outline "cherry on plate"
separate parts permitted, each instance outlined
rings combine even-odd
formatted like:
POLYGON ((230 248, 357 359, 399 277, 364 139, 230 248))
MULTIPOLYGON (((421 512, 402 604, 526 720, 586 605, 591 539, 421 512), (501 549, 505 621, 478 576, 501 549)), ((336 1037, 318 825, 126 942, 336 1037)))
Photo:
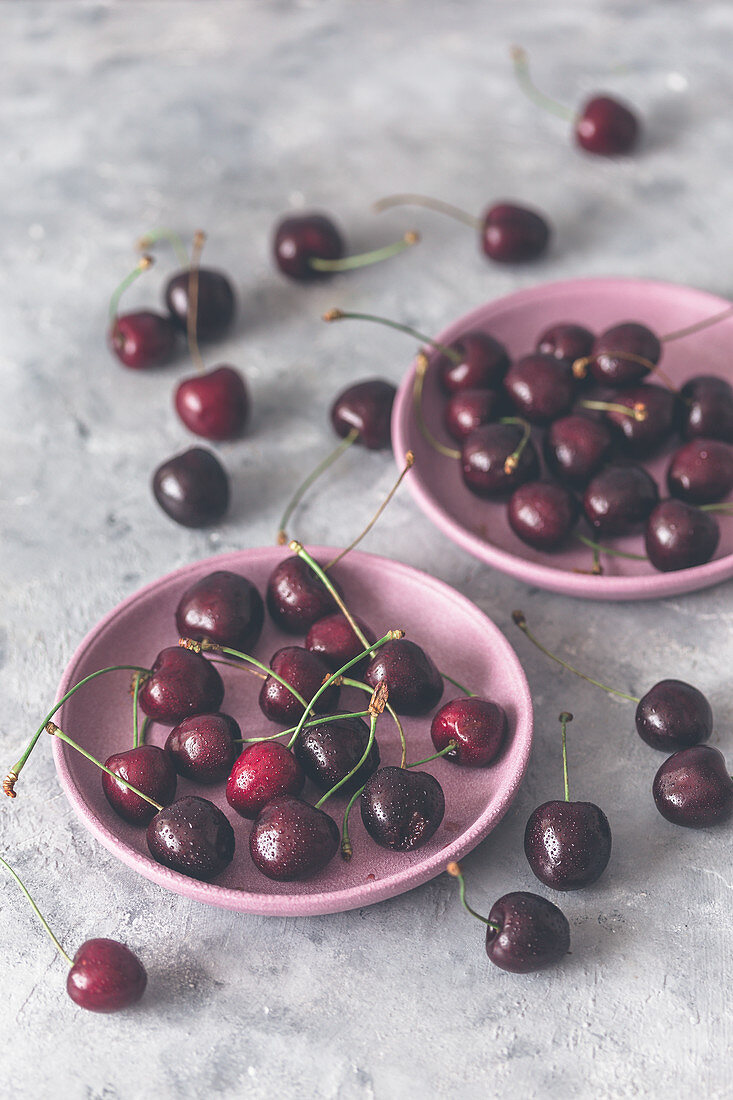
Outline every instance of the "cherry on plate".
POLYGON ((264 619, 264 604, 258 590, 246 577, 228 570, 217 570, 194 582, 182 595, 177 605, 175 617, 178 633, 184 637, 201 641, 205 639, 220 645, 247 652, 256 645, 262 630, 264 619))
POLYGON ((450 700, 439 709, 433 718, 430 732, 433 743, 437 751, 442 751, 453 741, 455 745, 453 750, 445 754, 445 758, 451 760, 460 765, 472 767, 484 767, 490 765, 498 756, 506 742, 508 726, 506 713, 500 705, 489 699, 473 696, 450 700))

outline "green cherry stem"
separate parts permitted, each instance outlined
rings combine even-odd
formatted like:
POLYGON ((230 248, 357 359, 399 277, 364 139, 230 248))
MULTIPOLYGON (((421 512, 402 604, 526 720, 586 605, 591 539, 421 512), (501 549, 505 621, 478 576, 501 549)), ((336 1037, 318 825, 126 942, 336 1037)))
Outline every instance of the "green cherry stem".
POLYGON ((733 502, 721 502, 715 503, 698 505, 701 511, 721 514, 726 515, 733 514, 733 502))
POLYGON ((65 733, 54 723, 49 721, 45 727, 46 732, 56 737, 68 745, 98 767, 159 811, 163 809, 162 805, 144 793, 124 778, 107 767, 65 733))
POLYGON ((167 228, 161 227, 148 233, 138 240, 137 249, 141 251, 146 251, 157 243, 162 240, 169 244, 174 251, 182 267, 187 268, 190 266, 190 260, 187 251, 179 234, 172 230, 167 228))
MULTIPOLYGON (((271 676, 289 690, 296 699, 303 707, 307 707, 307 702, 297 690, 276 672, 252 656, 239 651, 230 647, 203 640, 199 642, 189 639, 179 639, 179 645, 197 652, 219 652, 236 658, 240 661, 253 666, 265 674, 265 678, 271 676)), ((241 669, 245 671, 253 671, 250 669, 241 669)))
POLYGON ((357 638, 370 654, 371 648, 368 641, 325 571, 313 558, 298 540, 292 540, 289 544, 290 550, 305 561, 324 585, 347 620, 357 638))
POLYGON ((406 769, 416 768, 434 760, 445 756, 457 748, 457 742, 451 740, 443 749, 423 759, 404 765, 406 769))
MULTIPOLYGON (((387 701, 385 708, 389 713, 397 728, 402 751, 400 767, 405 767, 406 755, 406 740, 403 727, 399 718, 389 702, 387 701)), ((371 694, 372 688, 366 684, 357 680, 343 676, 342 681, 344 686, 352 687, 364 691, 371 694)))
POLYGON ((594 541, 582 535, 576 535, 577 539, 586 546, 599 553, 604 553, 609 555, 637 561, 648 561, 647 556, 619 550, 594 541))
POLYGON ((533 82, 530 76, 528 54, 524 48, 512 45, 510 53, 515 75, 518 83, 528 98, 538 106, 564 120, 571 122, 577 117, 573 110, 555 100, 539 90, 533 82))
POLYGON ((460 865, 456 862, 450 862, 446 868, 447 873, 458 879, 459 885, 460 899, 461 903, 468 913, 483 923, 497 932, 501 931, 500 926, 491 921, 487 918, 482 916, 467 903, 465 895, 465 880, 460 865))
POLYGON ((351 770, 344 776, 314 805, 319 810, 324 802, 334 794, 354 776, 366 761, 374 743, 377 721, 383 712, 387 701, 388 691, 386 683, 380 682, 375 689, 370 700, 368 711, 370 716, 370 732, 365 748, 361 757, 351 770))
MULTIPOLYGON (((623 350, 615 351, 607 350, 602 352, 603 358, 613 358, 638 364, 646 368, 649 374, 655 373, 664 383, 671 392, 679 395, 679 390, 660 366, 660 365, 645 357, 631 351, 623 350)), ((577 358, 572 365, 572 372, 574 377, 580 381, 587 377, 588 367, 596 356, 590 355, 577 358)), ((601 411, 619 411, 619 406, 602 402, 596 403, 581 402, 584 407, 601 411)), ((646 419, 646 411, 643 405, 635 407, 643 410, 643 415, 638 415, 635 419, 642 420, 646 419)), ((629 414, 629 406, 622 406, 621 411, 629 414)))
POLYGON ((206 239, 204 232, 199 229, 194 236, 192 251, 189 269, 188 286, 187 321, 187 338, 190 355, 200 373, 205 373, 205 365, 199 348, 197 332, 199 286, 199 270, 201 253, 206 239))
POLYGON ((506 459, 504 463, 504 470, 505 474, 510 475, 516 470, 524 450, 530 438, 531 432, 531 426, 529 422, 522 418, 516 417, 504 417, 499 419, 499 424, 512 425, 522 428, 523 434, 516 448, 506 459))
POLYGON ((609 412, 614 412, 628 416, 638 422, 642 422, 646 420, 648 416, 648 411, 646 405, 642 402, 636 402, 633 406, 629 406, 613 402, 600 401, 588 399, 584 399, 579 402, 581 407, 594 411, 609 412))
POLYGON ((374 526, 398 490, 406 475, 413 466, 415 461, 413 451, 407 451, 405 457, 405 463, 398 477, 387 495, 369 522, 355 539, 326 564, 324 571, 328 571, 354 549, 358 545, 374 526))
POLYGON ((336 462, 339 458, 359 437, 358 429, 353 428, 332 452, 318 465, 309 473, 296 490, 281 517, 276 541, 278 545, 285 545, 288 541, 288 536, 286 532, 287 525, 292 514, 309 488, 328 468, 336 462))
POLYGON ((405 233, 401 239, 383 247, 368 252, 337 259, 328 259, 316 257, 309 258, 309 265, 319 271, 332 273, 351 270, 375 264, 388 259, 406 250, 419 242, 421 236, 415 231, 411 230, 405 233))
POLYGON ((639 698, 610 687, 588 676, 566 662, 544 647, 529 629, 523 612, 518 610, 511 613, 513 621, 539 650, 562 667, 593 685, 598 687, 610 694, 620 697, 636 704, 640 702, 639 698))
MULTIPOLYGON (((363 718, 368 717, 370 711, 356 711, 358 712, 342 713, 331 715, 320 716, 306 722, 302 728, 306 729, 344 719, 349 718, 363 718)), ((234 743, 248 744, 274 740, 281 737, 290 736, 294 733, 297 727, 292 727, 275 734, 263 737, 235 739, 234 743)))
POLYGON ((733 306, 729 306, 724 310, 710 316, 700 321, 685 327, 666 334, 659 337, 660 342, 669 342, 695 334, 704 329, 715 325, 733 315, 733 306))
POLYGON ((425 377, 429 364, 428 358, 424 352, 419 352, 416 358, 415 371, 413 386, 413 404, 419 431, 429 446, 444 457, 459 460, 462 456, 462 452, 458 449, 447 446, 439 441, 433 434, 425 421, 423 407, 423 398, 425 377))
POLYGON ((573 720, 573 715, 568 712, 562 712, 559 717, 562 727, 562 751, 565 801, 569 803, 569 784, 567 755, 566 734, 567 724, 573 720))
POLYGON ((133 708, 133 748, 138 748, 140 744, 140 735, 138 705, 139 694, 143 678, 137 673, 133 678, 133 700, 132 704, 133 708))
POLYGON ((24 883, 8 862, 0 855, 0 861, 16 882, 24 894, 40 921, 43 927, 61 956, 65 959, 69 966, 73 966, 73 961, 65 951, 53 932, 24 883))
POLYGON ((3 790, 8 797, 15 798, 16 794, 14 788, 19 776, 38 740, 45 729, 47 724, 70 697, 83 686, 94 679, 104 674, 115 671, 130 671, 135 673, 150 675, 150 670, 137 666, 118 665, 106 667, 88 675, 72 687, 54 706, 48 713, 31 739, 23 754, 10 770, 3 781, 3 790))
POLYGON ((384 197, 373 204, 374 213, 380 213, 395 206, 408 205, 420 206, 448 216, 463 223, 473 229, 481 229, 481 223, 479 219, 458 207, 454 205, 432 197, 414 193, 400 193, 384 197))
POLYGON ((110 300, 109 311, 110 323, 113 327, 117 317, 120 299, 129 286, 133 284, 142 273, 150 268, 154 262, 153 258, 149 255, 145 254, 140 259, 135 269, 126 276, 118 286, 113 293, 110 300))
POLYGON ((439 670, 442 678, 455 686, 464 694, 469 697, 475 697, 477 693, 472 691, 447 674, 439 670))
POLYGON ((409 325, 369 313, 352 311, 343 311, 335 307, 323 315, 322 319, 327 322, 348 319, 362 320, 385 326, 413 337, 422 344, 426 344, 444 354, 455 364, 461 364, 461 356, 456 350, 437 341, 409 325))

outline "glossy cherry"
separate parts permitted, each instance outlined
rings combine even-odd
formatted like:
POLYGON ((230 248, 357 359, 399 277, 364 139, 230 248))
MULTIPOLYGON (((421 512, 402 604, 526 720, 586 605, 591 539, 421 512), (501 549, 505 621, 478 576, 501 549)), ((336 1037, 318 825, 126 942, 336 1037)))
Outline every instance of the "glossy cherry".
POLYGON ((575 123, 574 131, 577 144, 590 153, 603 156, 615 156, 629 153, 635 146, 638 140, 639 126, 637 118, 631 109, 616 99, 607 95, 596 95, 585 103, 575 123))
POLYGON ((461 765, 472 767, 485 767, 494 762, 505 745, 507 733, 507 717, 503 707, 491 700, 475 696, 453 699, 443 705, 433 717, 430 733, 435 749, 442 752, 453 741, 456 748, 445 754, 445 758, 461 765))
POLYGON ((534 424, 545 425, 556 419, 569 413, 573 404, 576 388, 571 365, 568 361, 540 353, 533 353, 513 362, 504 379, 504 389, 518 415, 534 424))
MULTIPOLYGON (((362 718, 344 717, 338 720, 307 728, 302 730, 293 748, 294 754, 306 775, 320 790, 328 791, 347 775, 360 761, 369 741, 370 733, 369 725, 362 718)), ((339 788, 339 792, 350 795, 360 788, 379 766, 380 760, 378 745, 374 740, 366 760, 350 780, 339 788)))
POLYGON ((380 682, 386 682, 389 692, 389 703, 397 713, 408 715, 422 715, 432 710, 441 698, 444 686, 442 676, 428 654, 414 642, 403 638, 385 643, 368 664, 364 676, 365 682, 375 689, 380 682))
POLYGON ((522 206, 505 202, 492 205, 483 216, 481 231, 481 246, 483 253, 496 262, 505 263, 524 263, 538 258, 546 251, 550 237, 550 226, 546 220, 538 211, 522 206))
POLYGON ((248 652, 256 645, 262 630, 264 619, 264 605, 258 589, 246 577, 228 570, 216 570, 193 583, 183 594, 178 603, 175 615, 176 627, 180 636, 200 641, 206 639, 217 644, 248 652))
POLYGON ((733 783, 722 754, 715 748, 703 744, 676 752, 661 765, 653 781, 652 792, 656 807, 665 818, 674 824, 692 828, 704 828, 728 821, 733 815, 733 783))
POLYGON ((464 484, 476 495, 490 499, 509 495, 522 483, 539 478, 540 468, 537 452, 530 438, 525 441, 525 431, 513 424, 492 423, 479 427, 467 437, 462 447, 461 468, 464 484), (519 451, 515 464, 510 459, 519 451))
POLYGON ((199 654, 179 646, 164 648, 155 659, 149 675, 141 688, 139 698, 141 708, 152 719, 165 725, 175 725, 192 715, 218 712, 224 696, 224 685, 216 667, 199 654))
POLYGON ((280 629, 293 634, 305 634, 317 620, 337 611, 337 606, 330 592, 305 561, 296 554, 280 562, 273 570, 268 580, 266 598, 267 608, 273 620, 280 629))
MULTIPOLYGON (((270 668, 280 676, 308 702, 330 674, 329 668, 316 654, 297 646, 288 646, 276 651, 270 662, 270 668)), ((303 713, 304 707, 287 687, 270 674, 263 683, 259 697, 259 705, 265 716, 271 721, 287 725, 297 722, 303 713)), ((339 688, 334 682, 318 699, 314 708, 316 714, 328 713, 334 710, 338 702, 339 688)))
POLYGON ((360 443, 368 449, 384 449, 391 445, 390 427, 392 407, 396 394, 395 386, 384 380, 375 378, 362 381, 348 387, 338 395, 331 406, 330 415, 332 425, 337 434, 343 438, 355 429, 358 433, 356 442, 360 443))
POLYGON ((469 331, 447 345, 454 357, 439 352, 433 363, 433 368, 437 373, 441 387, 448 396, 469 389, 491 389, 499 387, 510 363, 506 347, 487 333, 469 331))
POLYGON ((679 425, 680 408, 677 394, 661 386, 650 384, 640 384, 614 393, 612 399, 612 404, 628 408, 629 414, 615 408, 609 409, 604 415, 615 431, 617 440, 622 442, 624 453, 634 457, 646 457, 654 453, 668 441, 679 425))
POLYGON ((268 877, 277 881, 292 881, 307 878, 321 871, 338 851, 340 840, 339 830, 335 822, 327 813, 292 795, 282 795, 272 799, 263 806, 255 821, 250 834, 250 853, 255 866, 268 877))
POLYGON ((234 763, 226 787, 227 802, 240 816, 254 820, 266 803, 282 795, 300 795, 305 782, 305 775, 301 766, 291 751, 284 745, 275 741, 263 741, 248 745, 234 763))
POLYGON ((210 526, 218 522, 227 512, 230 498, 229 479, 221 464, 214 454, 200 447, 194 447, 167 460, 158 467, 153 476, 153 491, 158 504, 168 516, 181 525, 194 528, 210 526))
MULTIPOLYGON (((241 731, 237 722, 229 715, 218 713, 198 715, 187 718, 172 729, 166 741, 165 749, 178 774, 205 785, 221 782, 228 777, 238 751, 235 741, 241 738, 241 731)), ((157 801, 165 801, 155 796, 157 801)))
POLYGON ((645 547, 648 558, 656 569, 666 572, 689 568, 704 564, 712 558, 717 548, 720 536, 720 529, 715 517, 696 506, 671 497, 658 503, 648 517, 645 533, 645 547))
POLYGON ((635 718, 636 729, 642 739, 653 748, 668 752, 689 747, 708 740, 713 730, 713 716, 711 707, 703 693, 690 684, 674 679, 666 679, 655 684, 640 700, 637 706, 635 718))
POLYGON ((176 331, 169 317, 150 310, 139 310, 116 316, 108 333, 108 342, 110 348, 123 365, 129 368, 141 370, 162 365, 170 360, 174 352, 177 338, 176 331))
POLYGON ((625 465, 609 465, 598 473, 587 485, 583 499, 583 506, 587 520, 594 530, 603 537, 629 534, 639 530, 645 523, 660 497, 656 484, 650 474, 641 466, 629 463, 625 465))
MULTIPOLYGON (((219 271, 203 267, 197 267, 197 304, 195 324, 195 330, 198 341, 209 341, 223 336, 233 321, 236 305, 232 284, 226 275, 219 271)), ((165 301, 174 325, 184 333, 188 330, 189 303, 191 295, 192 271, 180 271, 168 281, 165 292, 165 301)))
POLYGON ((537 352, 573 362, 577 359, 583 358, 590 355, 595 337, 591 331, 580 325, 573 323, 566 322, 552 325, 543 332, 537 341, 536 348, 537 352))
POLYGON ((492 963, 504 970, 514 973, 529 973, 560 962, 568 954, 570 943, 570 931, 567 919, 559 908, 541 896, 526 891, 516 891, 506 894, 496 901, 489 912, 486 936, 486 952, 492 963))
MULTIPOLYGON (((158 803, 166 805, 172 802, 175 797, 177 783, 176 770, 171 759, 162 749, 152 745, 143 745, 112 755, 105 762, 105 766, 158 803)), ((156 814, 157 810, 123 783, 116 780, 106 772, 101 772, 102 786, 107 800, 117 814, 130 824, 140 825, 148 823, 156 814)))
POLYGON ((134 953, 122 943, 108 938, 96 938, 85 941, 77 950, 67 977, 67 991, 70 998, 79 1006, 87 1010, 102 1013, 114 1012, 128 1007, 136 1003, 142 998, 147 982, 147 974, 142 964, 134 953))
MULTIPOLYGON (((305 648, 319 656, 333 673, 337 671, 364 650, 364 646, 341 611, 316 621, 310 628, 305 640, 305 648)), ((355 621, 370 644, 376 641, 375 633, 360 619, 355 617, 355 621)), ((358 676, 362 663, 350 668, 350 676, 358 676)), ((365 657, 363 662, 365 666, 369 658, 365 657)))
POLYGON ((611 432, 606 424, 584 415, 572 414, 556 420, 548 427, 544 441, 544 455, 549 468, 554 476, 572 488, 583 489, 590 479, 606 464, 611 455, 613 442, 611 432))
POLYGON ((486 389, 466 389, 455 392, 444 407, 443 420, 447 433, 459 443, 463 443, 471 433, 481 426, 494 421, 505 412, 506 399, 502 393, 486 389))
POLYGON ((625 322, 611 327, 599 335, 594 343, 588 368, 598 383, 616 388, 630 386, 641 380, 658 362, 661 355, 661 344, 655 333, 646 326, 635 322, 625 322))
POLYGON ((700 375, 688 380, 680 391, 684 407, 682 433, 684 439, 702 438, 719 440, 733 444, 733 388, 727 380, 716 376, 700 375))
POLYGON ((180 798, 159 812, 147 826, 147 842, 150 853, 156 861, 180 873, 200 880, 209 881, 230 864, 235 850, 235 833, 225 815, 209 800, 192 796, 180 798))
POLYGON ((733 491, 733 449, 729 444, 713 439, 695 438, 681 446, 672 456, 667 472, 667 485, 672 496, 693 504, 715 503, 724 499, 733 491))
POLYGON ((558 549, 566 542, 576 523, 580 512, 580 507, 576 498, 570 490, 559 483, 547 480, 526 482, 514 491, 508 502, 507 515, 510 527, 521 540, 535 549, 547 552, 558 549))
POLYGON ((312 259, 339 260, 345 255, 345 245, 340 231, 329 217, 318 212, 285 217, 276 226, 273 243, 273 252, 276 265, 282 273, 297 281, 309 281, 327 277, 329 273, 311 265, 312 259))
POLYGON ((248 388, 241 374, 232 366, 222 365, 214 369, 191 376, 180 382, 175 392, 174 402, 177 413, 184 424, 195 434, 204 438, 217 441, 233 439, 239 437, 245 429, 250 413, 250 400, 248 388))
POLYGON ((364 787, 360 801, 362 821, 369 835, 382 847, 395 851, 406 852, 421 847, 433 836, 443 820, 445 805, 443 790, 438 781, 429 773, 395 767, 384 767, 374 773, 364 787))

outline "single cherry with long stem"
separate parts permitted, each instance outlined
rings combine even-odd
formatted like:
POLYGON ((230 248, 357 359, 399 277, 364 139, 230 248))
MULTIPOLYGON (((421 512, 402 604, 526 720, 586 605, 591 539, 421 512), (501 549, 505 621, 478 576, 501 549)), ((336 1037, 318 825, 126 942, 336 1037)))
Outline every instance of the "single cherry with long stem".
POLYGON ((306 282, 321 279, 333 274, 356 269, 386 260, 406 250, 419 242, 419 235, 414 231, 406 232, 401 239, 391 244, 365 253, 346 256, 343 238, 335 223, 323 213, 311 213, 287 216, 276 225, 273 241, 273 254, 276 266, 286 276, 296 281, 306 282))
POLYGON ((176 329, 169 317, 151 310, 137 310, 123 314, 119 314, 119 302, 124 292, 154 262, 151 256, 143 255, 135 268, 117 287, 110 300, 108 340, 110 348, 123 365, 132 369, 146 369, 164 364, 172 357, 176 343, 176 329))
MULTIPOLYGON (((193 324, 198 340, 213 340, 223 336, 232 323, 236 310, 236 299, 230 279, 222 271, 200 267, 194 259, 190 259, 178 234, 167 228, 161 227, 149 233, 138 242, 139 249, 146 251, 162 240, 172 246, 179 258, 182 269, 169 279, 165 291, 165 299, 173 324, 185 335, 193 324), (196 270, 195 282, 193 272, 194 266, 196 270)), ((206 236, 199 230, 194 239, 194 248, 200 249, 206 236)))

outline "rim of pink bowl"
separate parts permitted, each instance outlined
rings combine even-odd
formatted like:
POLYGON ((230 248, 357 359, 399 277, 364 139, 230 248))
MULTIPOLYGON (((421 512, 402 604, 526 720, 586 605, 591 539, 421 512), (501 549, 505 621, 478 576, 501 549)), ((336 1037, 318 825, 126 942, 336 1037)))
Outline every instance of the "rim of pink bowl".
MULTIPOLYGON (((446 583, 408 565, 374 554, 352 551, 351 560, 366 559, 422 581, 427 587, 450 592, 452 598, 462 604, 464 613, 482 621, 482 626, 490 630, 502 651, 501 658, 511 666, 516 688, 517 719, 513 742, 519 756, 511 781, 491 812, 485 811, 471 827, 440 851, 395 874, 340 891, 327 891, 316 894, 258 894, 245 889, 238 890, 196 880, 165 867, 126 844, 90 811, 66 763, 67 746, 55 737, 51 742, 58 776, 67 797, 78 817, 95 837, 122 862, 146 878, 182 896, 222 908, 266 916, 326 915, 358 908, 397 896, 428 881, 444 871, 448 862, 459 860, 481 842, 503 817, 514 798, 527 769, 533 738, 533 708, 527 680, 519 660, 510 644, 492 620, 471 601, 446 583)), ((186 565, 148 584, 122 601, 92 627, 73 654, 64 672, 56 697, 57 702, 73 683, 73 672, 103 631, 111 626, 119 614, 145 599, 163 584, 172 584, 209 564, 217 568, 230 568, 246 554, 267 551, 282 555, 283 547, 275 546, 227 553, 186 565)), ((307 546, 315 557, 331 557, 340 551, 337 547, 307 546)))
MULTIPOLYGON (((435 501, 429 488, 423 483, 417 465, 406 483, 419 507, 446 536, 476 558, 525 583, 564 595, 602 600, 652 599, 681 594, 710 586, 733 577, 733 553, 696 567, 667 573, 627 576, 587 576, 525 559, 496 547, 469 532, 435 501)), ((441 343, 449 343, 468 327, 485 323, 488 311, 515 307, 526 301, 535 303, 582 286, 612 289, 637 287, 649 291, 685 290, 691 298, 706 303, 711 313, 732 303, 713 294, 666 281, 616 277, 586 277, 525 288, 489 302, 470 311, 446 327, 434 338, 441 343)), ((412 420, 412 396, 415 368, 414 364, 399 387, 394 404, 391 422, 394 454, 398 464, 402 464, 404 455, 409 448, 408 427, 412 420)))

